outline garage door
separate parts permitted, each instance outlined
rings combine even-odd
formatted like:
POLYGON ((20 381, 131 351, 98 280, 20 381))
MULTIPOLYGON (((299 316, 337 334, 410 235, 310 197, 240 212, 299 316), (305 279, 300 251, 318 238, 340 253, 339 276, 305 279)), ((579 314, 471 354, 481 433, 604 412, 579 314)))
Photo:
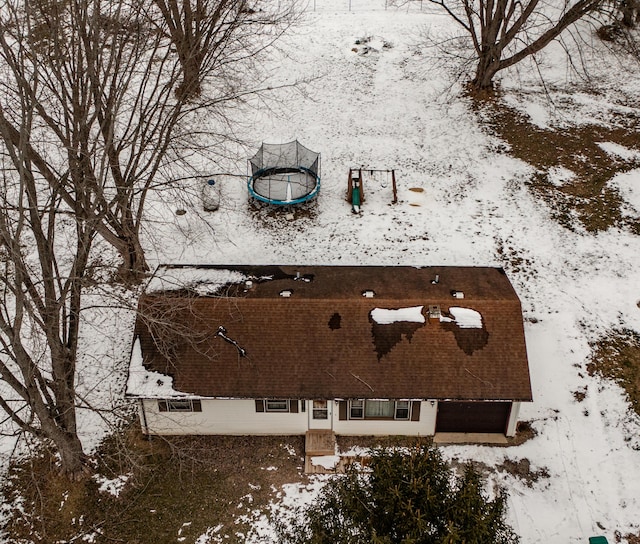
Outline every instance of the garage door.
POLYGON ((511 402, 439 402, 436 427, 436 432, 496 433, 505 433, 511 408, 511 402))

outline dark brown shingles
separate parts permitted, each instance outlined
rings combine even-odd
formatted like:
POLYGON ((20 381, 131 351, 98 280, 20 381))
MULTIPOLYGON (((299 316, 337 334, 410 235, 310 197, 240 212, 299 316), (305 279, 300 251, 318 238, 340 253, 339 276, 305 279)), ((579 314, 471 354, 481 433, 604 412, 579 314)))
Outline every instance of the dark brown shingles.
POLYGON ((181 334, 171 336, 171 349, 167 351, 161 330, 150 330, 140 320, 138 326, 146 365, 151 369, 173 375, 175 389, 200 396, 226 397, 347 398, 412 398, 532 400, 520 303, 504 273, 498 269, 453 267, 421 269, 405 267, 280 267, 282 278, 265 282, 247 296, 227 298, 157 296, 149 295, 141 299, 141 316, 148 306, 172 308, 159 312, 181 326, 181 334), (451 306, 471 307, 483 316, 483 330, 457 330, 454 324, 436 323, 391 325, 385 333, 385 326, 373 323, 369 313, 376 307, 394 309, 412 306, 424 306, 423 315, 431 304, 438 304, 446 313, 451 306), (285 287, 291 288, 292 281, 295 288, 292 298, 281 298, 278 293, 285 287), (225 328, 225 336, 237 342, 237 346, 215 334, 221 326, 225 328), (372 299, 362 297, 363 288, 375 290, 377 296, 372 299), (464 291, 465 299, 453 299, 451 290, 464 291), (296 272, 314 279, 310 282, 295 280, 296 272), (437 273, 441 277, 438 285, 430 283, 437 273), (380 296, 392 291, 394 298, 380 296), (340 326, 336 328, 336 315, 340 316, 340 326))

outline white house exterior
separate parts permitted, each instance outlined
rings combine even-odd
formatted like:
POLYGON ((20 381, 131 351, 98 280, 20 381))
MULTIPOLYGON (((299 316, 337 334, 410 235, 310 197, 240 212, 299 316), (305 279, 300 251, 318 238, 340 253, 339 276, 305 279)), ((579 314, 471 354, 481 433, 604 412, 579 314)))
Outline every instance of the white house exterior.
POLYGON ((532 400, 520 303, 503 270, 492 268, 438 267, 251 267, 247 266, 177 267, 159 267, 142 297, 132 352, 127 393, 138 401, 142 431, 152 435, 299 435, 315 429, 330 430, 339 435, 394 435, 427 436, 442 432, 515 434, 521 403, 532 400))
MULTIPOLYGON (((191 435, 214 434, 241 435, 298 435, 314 429, 325 429, 334 431, 337 435, 389 435, 430 436, 435 435, 438 401, 411 401, 412 405, 420 404, 419 420, 376 420, 354 419, 340 420, 339 415, 339 401, 327 401, 328 412, 327 419, 315 419, 311 407, 314 401, 306 400, 299 401, 301 409, 298 413, 256 412, 254 399, 204 399, 200 401, 200 411, 193 411, 193 404, 185 411, 160 411, 159 404, 165 401, 154 399, 138 399, 141 426, 145 434, 166 435, 191 435)), ((505 432, 507 437, 515 434, 520 402, 514 402, 511 408, 507 428, 505 432)), ((184 408, 184 403, 180 403, 179 408, 184 408)))

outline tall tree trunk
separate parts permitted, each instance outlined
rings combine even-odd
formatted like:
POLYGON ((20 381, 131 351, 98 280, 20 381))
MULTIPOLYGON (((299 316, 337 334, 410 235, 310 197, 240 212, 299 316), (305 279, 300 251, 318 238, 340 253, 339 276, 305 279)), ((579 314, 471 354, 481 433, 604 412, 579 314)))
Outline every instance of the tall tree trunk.
POLYGON ((77 480, 85 476, 88 472, 87 459, 80 441, 76 432, 65 431, 57 427, 46 424, 41 427, 43 431, 53 443, 60 457, 61 464, 60 469, 61 473, 73 480, 77 480))
POLYGON ((472 89, 479 91, 488 90, 493 88, 493 79, 500 68, 500 56, 495 54, 493 48, 487 48, 479 56, 474 79, 472 80, 471 85, 472 89))
MULTIPOLYGON (((531 55, 535 55, 555 39, 570 26, 585 16, 598 10, 607 0, 576 0, 572 3, 566 2, 561 12, 554 17, 546 13, 541 0, 429 0, 441 8, 468 33, 474 48, 477 61, 475 76, 469 86, 474 90, 484 90, 492 88, 492 80, 498 72, 516 64, 531 55)), ((640 0, 620 0, 630 2, 636 2, 640 0)))
POLYGON ((129 283, 139 283, 146 275, 149 270, 144 251, 137 235, 132 235, 121 238, 123 251, 120 251, 123 262, 120 268, 119 272, 121 279, 129 283))
POLYGON ((135 219, 132 209, 128 202, 119 202, 118 207, 119 224, 118 229, 119 239, 116 247, 123 260, 119 273, 122 279, 128 282, 136 283, 141 281, 149 270, 144 250, 140 241, 140 222, 135 219))
POLYGON ((181 63, 183 70, 183 80, 176 89, 176 96, 180 99, 186 101, 197 97, 201 94, 202 88, 201 82, 202 76, 201 70, 202 66, 202 55, 193 51, 189 51, 189 56, 183 59, 181 63))

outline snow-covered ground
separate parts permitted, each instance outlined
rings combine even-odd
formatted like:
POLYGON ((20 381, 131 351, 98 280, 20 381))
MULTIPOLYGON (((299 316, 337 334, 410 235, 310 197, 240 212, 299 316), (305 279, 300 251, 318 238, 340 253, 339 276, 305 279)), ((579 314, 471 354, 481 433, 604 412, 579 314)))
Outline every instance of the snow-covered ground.
MULTIPOLYGON (((420 34, 447 35, 454 27, 447 17, 418 1, 399 9, 385 8, 385 0, 311 0, 302 24, 284 37, 279 54, 267 68, 276 83, 308 78, 302 94, 283 89, 281 99, 241 120, 255 148, 244 150, 249 158, 262 142, 277 143, 295 140, 322 154, 322 187, 315 203, 303 211, 254 208, 248 204, 244 161, 227 164, 229 173, 216 177, 222 203, 218 212, 204 213, 198 197, 202 188, 195 180, 184 202, 151 202, 152 225, 146 233, 151 263, 503 265, 522 300, 535 402, 522 406, 521 419, 530 420, 539 435, 517 448, 447 446, 442 449, 447 458, 476 459, 494 467, 508 460, 529 459, 532 470, 546 469, 550 476, 530 485, 504 472, 494 477, 510 491, 508 519, 525 544, 584 544, 591 535, 602 534, 615 543, 615 535, 640 532, 640 420, 631 411, 621 388, 585 372, 590 342, 614 326, 640 330, 640 243, 637 235, 614 229, 594 235, 566 230, 553 221, 544 203, 535 199, 524 184, 532 167, 507 155, 501 142, 484 132, 467 99, 451 91, 447 73, 431 61, 434 52, 419 44, 420 34), (377 174, 366 186, 361 215, 354 215, 344 198, 349 167, 396 170, 399 203, 393 205, 390 174, 377 174), (576 401, 574 391, 587 392, 583 402, 576 401), (188 213, 175 216, 178 207, 188 213)), ((612 108, 622 108, 619 95, 640 90, 640 71, 618 80, 617 66, 600 65, 598 77, 606 89, 600 95, 573 94, 560 48, 548 52, 542 66, 564 99, 553 105, 544 101, 535 75, 522 68, 504 76, 505 99, 545 127, 554 119, 600 122, 612 108), (519 84, 531 93, 515 93, 519 84)), ((640 171, 631 171, 611 180, 626 200, 630 213, 640 213, 640 171)), ((321 478, 306 490, 294 484, 282 490, 282 502, 272 505, 275 512, 311 499, 320 487, 321 478)), ((272 534, 267 518, 257 515, 248 542, 269 542, 272 534)), ((82 380, 119 392, 123 379, 91 374, 88 364, 82 380)), ((601 148, 620 157, 640 152, 602 141, 601 148)), ((101 340, 98 351, 126 352, 123 338, 112 344, 101 340)), ((197 542, 216 542, 214 527, 197 542)), ((96 332, 110 328, 108 314, 95 327, 96 332)), ((572 172, 562 171, 556 177, 568 180, 572 172)))
MULTIPOLYGON (((479 460, 492 466, 527 458, 533 470, 546 469, 550 476, 530 485, 504 472, 495 477, 510 490, 509 519, 525 544, 541 542, 562 544, 586 542, 590 535, 604 534, 613 543, 616 535, 640 531, 640 421, 630 410, 622 389, 585 372, 590 342, 614 326, 640 330, 640 244, 637 236, 615 229, 595 235, 568 231, 551 220, 549 210, 524 186, 531 167, 504 154, 500 142, 484 133, 467 100, 449 92, 447 74, 429 65, 431 52, 417 44, 427 27, 432 35, 446 35, 453 27, 448 18, 417 2, 400 10, 384 9, 384 2, 354 3, 317 1, 307 14, 304 25, 285 37, 285 47, 272 68, 275 81, 317 77, 304 88, 310 94, 287 99, 254 116, 250 136, 257 149, 262 141, 277 143, 295 140, 322 154, 322 187, 316 203, 306 213, 257 211, 249 206, 243 178, 218 177, 222 209, 207 216, 207 229, 188 214, 178 217, 162 237, 179 243, 155 245, 157 262, 222 263, 310 263, 446 265, 499 265, 505 267, 523 303, 535 402, 522 407, 521 418, 532 421, 538 436, 516 448, 444 446, 446 457, 479 460), (349 168, 396 169, 399 202, 393 206, 390 176, 380 173, 366 186, 361 215, 353 215, 344 199, 349 168), (579 403, 572 393, 585 390, 586 398, 579 403), (367 53, 358 43, 369 37, 367 53)), ((596 122, 620 99, 607 91, 598 97, 573 96, 568 110, 560 111, 540 98, 539 82, 522 67, 517 74, 507 74, 503 83, 509 101, 541 125, 548 125, 554 118, 596 122), (510 90, 521 84, 532 91, 529 95, 510 90)), ((639 210, 640 171, 622 174, 612 180, 636 215, 639 210)), ((546 55, 549 78, 570 97, 565 62, 556 49, 546 55)), ((273 504, 276 511, 314 496, 294 485, 283 491, 282 504, 273 504)), ((256 519, 250 542, 269 541, 271 533, 266 517, 256 519)), ((639 152, 602 141, 601 148, 620 157, 639 152)), ((608 89, 616 89, 614 67, 598 75, 608 89)), ((638 77, 624 77, 624 90, 640 89, 638 77)), ((239 163, 235 174, 244 175, 246 164, 239 163)))

